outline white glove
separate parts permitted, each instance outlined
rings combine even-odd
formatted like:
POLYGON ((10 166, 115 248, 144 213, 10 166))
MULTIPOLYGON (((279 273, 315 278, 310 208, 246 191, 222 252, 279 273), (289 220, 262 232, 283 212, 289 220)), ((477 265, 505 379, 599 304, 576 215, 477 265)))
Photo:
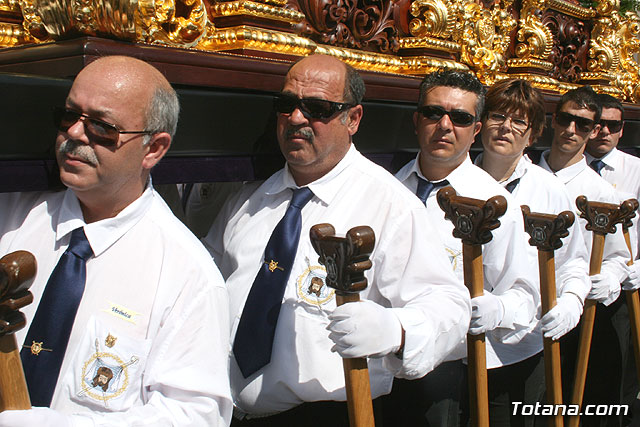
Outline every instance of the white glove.
POLYGON ((557 340, 567 333, 577 325, 580 319, 583 309, 583 305, 578 297, 571 293, 565 293, 558 298, 556 305, 547 313, 542 317, 541 322, 542 330, 545 337, 557 340))
POLYGON ((631 266, 627 266, 628 273, 628 277, 622 282, 622 288, 627 291, 631 291, 636 290, 640 288, 640 276, 638 270, 640 267, 640 259, 638 262, 634 262, 631 266))
POLYGON ((620 284, 616 278, 610 275, 601 273, 590 276, 592 286, 587 298, 595 300, 606 304, 607 305, 616 300, 620 293, 620 284))
POLYGON ((500 299, 489 292, 485 291, 483 296, 476 297, 471 299, 472 311, 469 333, 473 335, 477 335, 497 328, 504 316, 504 308, 500 299))
POLYGON ((28 410, 11 410, 0 413, 0 427, 74 427, 71 416, 63 414, 47 407, 35 407, 28 410))
POLYGON ((402 341, 402 326, 398 318, 391 308, 386 308, 367 299, 356 302, 347 303, 337 307, 329 317, 330 323, 326 329, 330 331, 329 337, 335 344, 331 350, 339 353, 343 358, 380 357, 399 351, 402 341))

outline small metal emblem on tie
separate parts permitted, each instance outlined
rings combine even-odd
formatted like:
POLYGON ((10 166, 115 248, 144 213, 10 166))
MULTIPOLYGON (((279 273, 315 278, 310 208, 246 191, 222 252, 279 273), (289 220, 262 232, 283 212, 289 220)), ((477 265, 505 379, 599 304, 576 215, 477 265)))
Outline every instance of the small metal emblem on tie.
POLYGON ((105 340, 105 344, 108 348, 112 348, 115 344, 117 339, 117 337, 115 337, 109 333, 105 340))
POLYGON ((268 268, 270 272, 274 272, 277 269, 284 271, 284 268, 283 268, 279 266, 277 261, 272 260, 268 262, 266 260, 265 263, 268 264, 268 268))
POLYGON ((32 354, 38 356, 41 351, 47 351, 52 352, 52 349, 48 349, 43 347, 43 342, 39 342, 33 341, 31 346, 23 345, 24 348, 29 348, 32 354))

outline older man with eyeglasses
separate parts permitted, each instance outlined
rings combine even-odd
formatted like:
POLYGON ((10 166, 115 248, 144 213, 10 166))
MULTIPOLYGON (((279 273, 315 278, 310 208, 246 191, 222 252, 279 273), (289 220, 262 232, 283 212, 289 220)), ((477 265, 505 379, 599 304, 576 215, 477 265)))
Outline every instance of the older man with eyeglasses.
MULTIPOLYGON (((444 71, 426 75, 421 85, 418 106, 413 118, 420 149, 417 157, 399 171, 395 176, 425 204, 431 223, 436 225, 439 237, 444 241, 450 261, 450 268, 455 271, 459 281, 463 284, 462 242, 452 236, 453 225, 446 219, 436 200, 437 188, 450 184, 459 195, 486 200, 497 195, 505 196, 508 204, 507 212, 500 219, 501 226, 492 232, 494 238, 483 246, 484 295, 472 299, 472 314, 469 332, 473 334, 486 333, 491 425, 508 425, 511 409, 509 402, 499 402, 507 379, 518 371, 520 364, 535 365, 537 360, 527 360, 540 352, 541 344, 529 338, 540 303, 538 286, 533 278, 537 273, 534 266, 527 260, 527 247, 522 216, 519 206, 507 191, 488 174, 473 164, 469 157, 469 150, 482 126, 480 119, 483 112, 485 90, 476 77, 465 72, 444 71)), ((397 381, 391 396, 396 405, 406 401, 412 404, 398 417, 404 417, 400 425, 421 425, 426 417, 430 425, 459 425, 458 412, 462 391, 466 387, 465 368, 461 360, 467 352, 464 341, 448 358, 449 362, 417 381, 397 381)))
POLYGON ((349 426, 342 358, 368 357, 372 398, 389 393, 394 376, 414 378, 424 375, 440 363, 465 334, 470 314, 469 294, 450 271, 443 246, 419 201, 390 174, 361 155, 352 142, 363 114, 364 81, 353 68, 330 56, 312 55, 294 64, 288 71, 282 92, 275 97, 274 106, 277 113, 277 138, 287 165, 264 182, 248 183, 227 202, 204 241, 220 267, 230 292, 232 321, 231 380, 236 411, 233 426, 349 426), (369 285, 358 302, 336 306, 335 292, 324 283, 327 274, 309 240, 309 229, 317 223, 331 223, 341 235, 356 226, 367 225, 374 230, 376 242, 370 257, 374 267, 365 273, 369 285))
POLYGON ((34 253, 39 268, 31 289, 35 302, 24 309, 28 326, 16 334, 33 409, 21 411, 6 411, 0 414, 0 426, 53 426, 57 427, 114 425, 226 426, 231 420, 232 404, 227 370, 229 338, 228 297, 222 277, 204 247, 171 212, 151 184, 150 171, 168 151, 177 125, 179 110, 177 95, 165 77, 155 67, 132 57, 107 56, 89 64, 77 75, 63 108, 56 110, 56 154, 61 180, 68 190, 60 192, 0 194, 0 255, 22 249, 34 253))

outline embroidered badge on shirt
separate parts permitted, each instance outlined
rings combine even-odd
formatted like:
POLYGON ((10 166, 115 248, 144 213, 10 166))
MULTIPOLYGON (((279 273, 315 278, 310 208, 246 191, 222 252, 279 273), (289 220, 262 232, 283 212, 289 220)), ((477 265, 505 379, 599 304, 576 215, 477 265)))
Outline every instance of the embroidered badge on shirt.
POLYGON ((109 302, 109 309, 103 309, 103 311, 108 313, 116 317, 131 323, 136 324, 135 317, 142 313, 139 313, 134 311, 126 308, 121 305, 109 302))
POLYGON ((297 279, 297 292, 298 298, 309 304, 320 306, 332 300, 335 294, 334 289, 327 287, 325 282, 326 274, 325 266, 315 265, 317 266, 308 266, 297 279))
POLYGON ((105 339, 105 344, 108 348, 112 348, 115 344, 117 339, 117 337, 115 337, 109 333, 107 337, 105 339))
POLYGON ((95 352, 91 356, 84 364, 82 370, 80 390, 77 394, 81 396, 85 395, 108 406, 108 401, 121 395, 127 388, 129 384, 129 378, 128 367, 138 362, 139 358, 133 355, 128 362, 124 362, 117 354, 106 352, 101 352, 99 346, 99 340, 95 339, 95 352))

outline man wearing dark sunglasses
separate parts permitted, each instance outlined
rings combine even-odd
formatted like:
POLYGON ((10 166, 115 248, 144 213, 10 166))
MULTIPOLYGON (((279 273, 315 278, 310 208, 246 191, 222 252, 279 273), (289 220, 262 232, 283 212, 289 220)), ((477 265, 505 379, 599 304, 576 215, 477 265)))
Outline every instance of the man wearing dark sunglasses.
POLYGON ((394 376, 419 377, 435 367, 464 335, 470 314, 468 295, 449 268, 444 249, 418 200, 387 172, 361 155, 352 142, 363 114, 364 81, 353 68, 330 56, 312 55, 294 64, 288 71, 282 91, 273 101, 277 116, 277 137, 287 165, 264 182, 250 183, 226 203, 205 240, 226 279, 231 298, 233 347, 231 358, 231 380, 237 416, 232 426, 349 426, 341 357, 368 357, 372 398, 389 393, 394 376), (370 258, 374 267, 365 273, 369 284, 360 301, 336 307, 335 294, 325 283, 329 268, 322 267, 308 237, 311 226, 328 222, 342 235, 354 226, 367 225, 374 229, 376 244, 370 258), (288 232, 291 217, 299 224, 296 232, 288 232), (292 240, 294 249, 284 254, 280 249, 292 240))
MULTIPOLYGON (((618 333, 615 319, 620 317, 619 313, 624 307, 624 299, 619 299, 621 284, 628 276, 626 261, 629 257, 620 226, 617 232, 606 236, 601 273, 591 276, 591 288, 587 298, 603 303, 598 305, 583 404, 619 404, 618 393, 612 392, 619 383, 626 350, 625 338, 618 333)), ((588 140, 599 134, 602 109, 599 97, 589 85, 565 92, 557 105, 552 124, 554 133, 550 149, 542 153, 539 166, 553 173, 565 184, 572 201, 581 195, 587 196, 588 200, 618 204, 619 198, 614 188, 588 165, 583 154, 588 140)), ((578 328, 567 334, 562 342, 563 366, 563 384, 567 384, 565 390, 569 389, 578 346, 578 328)), ((578 218, 586 246, 590 252, 593 239, 592 232, 586 229, 586 220, 578 218)), ((600 417, 582 417, 583 425, 599 425, 600 417)))
MULTIPOLYGON (((472 163, 469 157, 470 148, 482 126, 480 121, 483 111, 485 89, 476 77, 468 73, 449 71, 442 71, 425 76, 420 88, 418 107, 413 117, 420 150, 416 158, 398 172, 396 177, 425 203, 428 214, 448 252, 452 269, 463 284, 462 242, 452 236, 453 225, 446 219, 436 200, 437 188, 450 184, 459 195, 486 200, 497 195, 503 195, 508 201, 508 211, 500 218, 501 226, 492 232, 494 238, 483 247, 484 281, 485 295, 471 299, 472 315, 469 332, 474 334, 486 333, 487 365, 489 369, 490 415, 492 425, 508 425, 512 408, 506 399, 507 378, 516 372, 510 368, 540 351, 540 344, 528 338, 535 325, 535 317, 540 301, 536 284, 532 279, 538 273, 527 259, 527 245, 523 230, 523 221, 519 206, 507 191, 488 174, 472 163)), ((396 381, 391 397, 393 403, 391 407, 410 402, 400 416, 404 418, 400 425, 424 425, 425 416, 430 425, 459 426, 458 412, 463 391, 467 389, 465 378, 466 369, 461 359, 467 353, 464 342, 448 357, 449 361, 418 381, 396 381)))
MULTIPOLYGON (((587 142, 585 158, 588 164, 616 189, 620 202, 632 198, 640 199, 640 159, 617 148, 618 144, 623 133, 624 121, 624 109, 622 103, 613 96, 606 94, 597 94, 602 107, 602 112, 600 122, 600 130, 596 136, 587 142)), ((630 342, 628 315, 624 306, 624 301, 619 301, 619 312, 614 315, 617 319, 614 324, 617 334, 625 344, 621 349, 620 358, 615 359, 611 356, 610 361, 614 360, 618 363, 608 363, 598 379, 611 382, 616 393, 609 394, 624 397, 616 403, 634 404, 639 390, 634 368, 623 371, 624 367, 634 364, 633 348, 630 342)), ((640 287, 639 269, 640 265, 638 246, 640 231, 638 224, 638 216, 633 218, 633 225, 629 232, 633 252, 634 264, 629 267, 629 277, 622 282, 622 290, 634 290, 640 287)))
POLYGON ((16 334, 33 409, 0 413, 0 426, 149 425, 226 426, 230 422, 232 407, 228 375, 228 297, 222 277, 204 247, 171 212, 150 183, 150 170, 167 152, 177 125, 179 109, 178 97, 165 77, 151 65, 131 57, 109 56, 90 63, 76 76, 64 107, 56 111, 56 153, 62 182, 69 188, 61 192, 0 194, 0 255, 20 249, 34 253, 39 268, 31 289, 36 302, 24 309, 27 326, 16 334))

